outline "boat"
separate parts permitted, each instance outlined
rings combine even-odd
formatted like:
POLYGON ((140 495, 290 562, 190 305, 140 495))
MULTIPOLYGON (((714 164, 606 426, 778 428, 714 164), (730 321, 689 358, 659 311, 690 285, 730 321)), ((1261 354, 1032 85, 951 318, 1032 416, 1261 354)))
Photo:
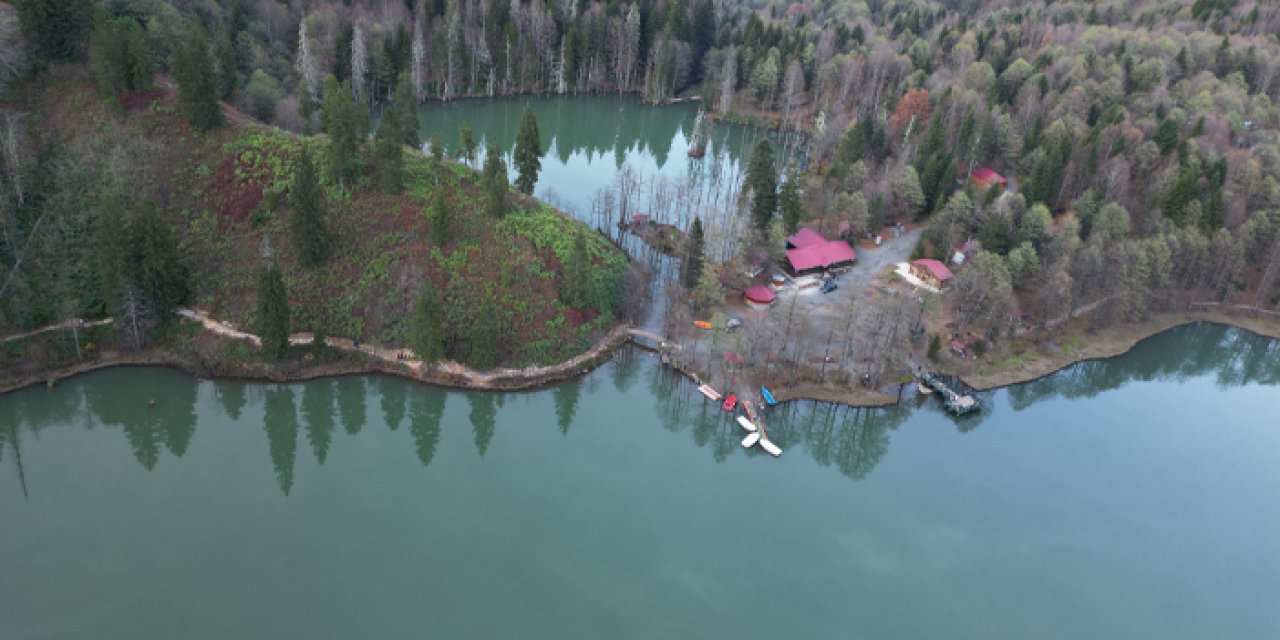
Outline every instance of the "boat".
POLYGON ((755 406, 753 402, 749 400, 742 400, 742 405, 746 414, 747 419, 753 423, 757 422, 757 415, 755 406))
POLYGON ((749 448, 755 445, 760 439, 760 434, 757 432, 752 432, 743 439, 741 443, 744 448, 749 448))
POLYGON ((782 450, 769 440, 762 436, 761 436, 758 442, 762 449, 775 457, 781 456, 782 450))
POLYGON ((708 321, 696 320, 693 324, 698 328, 708 330, 712 328, 712 323, 708 321))
POLYGON ((722 396, 708 385, 704 384, 697 388, 699 392, 710 399, 714 401, 720 400, 722 396))
POLYGON ((738 424, 747 431, 753 433, 757 431, 757 427, 745 416, 738 416, 737 419, 738 424))
POLYGON ((765 402, 769 406, 774 406, 777 404, 777 400, 769 390, 765 387, 761 385, 761 394, 765 402))
POLYGON ((737 398, 736 394, 730 393, 725 399, 722 405, 723 410, 728 411, 733 411, 737 404, 737 398))
POLYGON ((928 395, 934 392, 926 386, 923 382, 917 382, 917 388, 919 393, 923 395, 928 395))

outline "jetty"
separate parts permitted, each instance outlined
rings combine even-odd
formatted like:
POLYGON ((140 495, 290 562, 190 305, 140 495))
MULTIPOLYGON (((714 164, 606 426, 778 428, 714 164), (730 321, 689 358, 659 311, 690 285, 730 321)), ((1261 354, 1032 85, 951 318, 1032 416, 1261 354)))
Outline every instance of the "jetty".
POLYGON ((980 404, 976 398, 967 394, 960 394, 953 390, 936 374, 925 372, 920 374, 920 382, 926 387, 938 392, 941 396, 945 408, 954 415, 964 415, 980 409, 980 404))

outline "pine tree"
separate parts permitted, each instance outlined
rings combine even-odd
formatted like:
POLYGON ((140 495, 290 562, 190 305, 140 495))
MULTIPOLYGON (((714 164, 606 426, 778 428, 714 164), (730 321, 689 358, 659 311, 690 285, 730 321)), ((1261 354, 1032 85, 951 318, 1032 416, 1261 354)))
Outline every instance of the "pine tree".
POLYGON ((218 100, 217 83, 209 48, 208 36, 198 24, 193 24, 185 39, 174 53, 172 64, 174 75, 179 85, 182 111, 186 120, 196 131, 204 132, 222 126, 223 116, 218 100))
POLYGON ((15 3, 22 32, 36 59, 57 62, 74 60, 82 51, 82 44, 92 27, 94 3, 89 0, 19 0, 15 3))
POLYGON ((686 257, 682 279, 684 285, 687 290, 693 290, 699 282, 703 268, 705 242, 703 226, 699 217, 695 217, 690 230, 686 257))
POLYGON ((796 232, 802 213, 803 205, 794 179, 788 179, 783 185, 779 197, 779 207, 782 213, 782 219, 786 233, 791 234, 796 232))
POLYGON ((330 77, 325 83, 322 111, 322 121, 329 138, 328 153, 328 164, 331 176, 338 182, 340 191, 344 191, 346 182, 354 179, 359 175, 357 121, 356 109, 350 98, 350 89, 346 84, 340 85, 330 77))
POLYGON ((508 185, 507 178, 507 170, 500 152, 496 146, 490 146, 486 154, 483 172, 487 205, 487 209, 491 215, 500 218, 506 214, 508 185))
POLYGON ((438 189, 434 193, 429 211, 429 221, 431 225, 432 235, 434 241, 437 246, 442 247, 448 243, 449 237, 449 221, 447 209, 444 202, 443 191, 438 189))
POLYGON ((757 229, 766 231, 777 207, 777 175, 775 169, 774 153, 771 143, 767 140, 762 140, 754 147, 747 169, 745 185, 750 189, 752 196, 752 215, 757 229))
POLYGON ((266 264, 260 269, 256 319, 257 331, 261 340, 263 356, 267 361, 280 361, 287 355, 290 318, 286 287, 280 269, 273 259, 268 258, 266 264))
POLYGON ((1161 150, 1162 154, 1167 154, 1176 148, 1179 142, 1179 131, 1177 123, 1171 118, 1165 118, 1160 122, 1154 135, 1153 140, 1161 150))
POLYGON ((400 131, 400 143, 416 149, 421 146, 420 123, 417 117, 417 105, 415 101, 415 93, 409 73, 401 73, 399 77, 395 91, 395 100, 390 109, 395 114, 400 131))
POLYGON ((128 229, 124 214, 125 204, 123 198, 115 194, 109 194, 102 199, 94 224, 95 258, 98 280, 101 284, 101 292, 104 309, 109 313, 119 308, 128 268, 128 229))
POLYGON ((575 234, 571 252, 564 265, 564 288, 562 292, 562 298, 565 306, 575 309, 584 309, 591 305, 591 289, 590 285, 591 263, 585 232, 579 230, 575 234))
POLYGON ((325 225, 325 215, 321 191, 316 170, 309 153, 304 150, 299 159, 299 164, 290 187, 290 200, 295 212, 290 225, 296 255, 302 265, 309 267, 321 264, 329 255, 331 239, 325 225))
POLYGON ((374 158, 379 186, 388 194, 398 193, 403 187, 403 155, 401 144, 404 137, 401 118, 394 106, 388 109, 375 135, 374 150, 374 158))
POLYGON ((93 75, 103 95, 113 97, 125 92, 149 89, 152 85, 154 74, 154 59, 143 29, 135 20, 127 17, 100 21, 90 39, 90 64, 93 75))
POLYGON ((154 206, 149 202, 144 201, 140 213, 130 226, 129 239, 129 264, 127 277, 145 293, 157 311, 163 314, 187 302, 191 292, 190 273, 178 245, 174 231, 159 215, 154 206))
POLYGON ((500 351, 501 329, 497 306, 489 295, 484 297, 478 305, 468 338, 469 348, 467 364, 473 368, 480 370, 488 370, 498 365, 500 360, 500 351))
POLYGON ((460 140, 458 157, 469 166, 473 166, 477 145, 470 127, 464 122, 459 131, 460 140))
POLYGON ((516 183, 517 190, 528 195, 532 195, 541 167, 540 159, 543 154, 537 123, 531 108, 526 106, 521 116, 513 159, 518 172, 516 183))
POLYGON ((445 357, 446 343, 444 310, 435 287, 429 279, 424 279, 422 290, 414 307, 410 325, 410 345, 418 357, 427 365, 445 357))

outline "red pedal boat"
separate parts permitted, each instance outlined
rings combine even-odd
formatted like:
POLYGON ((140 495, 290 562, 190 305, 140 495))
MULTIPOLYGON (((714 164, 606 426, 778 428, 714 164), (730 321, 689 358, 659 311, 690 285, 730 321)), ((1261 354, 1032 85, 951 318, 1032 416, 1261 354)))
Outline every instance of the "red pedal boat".
POLYGON ((723 402, 722 406, 723 410, 728 411, 732 411, 735 409, 737 402, 737 398, 736 394, 730 393, 723 402))

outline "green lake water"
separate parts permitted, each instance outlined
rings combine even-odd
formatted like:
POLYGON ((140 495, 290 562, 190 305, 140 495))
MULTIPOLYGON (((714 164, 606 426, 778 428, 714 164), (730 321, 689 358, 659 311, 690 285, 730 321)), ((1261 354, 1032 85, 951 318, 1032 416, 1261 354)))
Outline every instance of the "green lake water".
POLYGON ((688 158, 689 143, 699 106, 694 102, 656 107, 640 105, 633 96, 599 95, 571 96, 479 99, 426 103, 418 111, 422 139, 427 142, 436 134, 450 156, 457 154, 460 126, 470 126, 481 150, 476 166, 481 166, 484 150, 492 143, 505 152, 512 181, 517 173, 510 160, 522 110, 531 107, 538 122, 545 154, 534 193, 585 219, 592 207, 592 199, 599 190, 613 185, 619 169, 626 164, 646 183, 640 197, 647 197, 657 175, 672 183, 691 180, 706 190, 718 178, 725 183, 737 179, 743 150, 763 135, 759 130, 723 124, 715 128, 705 158, 688 158))
POLYGON ((1280 358, 1279 343, 1220 326, 1183 327, 1143 342, 1127 357, 1082 364, 1035 383, 984 394, 984 414, 958 421, 939 412, 936 399, 908 398, 900 407, 865 411, 805 402, 771 410, 770 434, 786 451, 778 460, 738 446, 742 433, 730 418, 642 352, 628 351, 578 381, 528 393, 458 393, 384 377, 347 377, 288 385, 201 381, 165 368, 116 368, 0 397, 0 638, 1064 638, 1280 638, 1280 358))

